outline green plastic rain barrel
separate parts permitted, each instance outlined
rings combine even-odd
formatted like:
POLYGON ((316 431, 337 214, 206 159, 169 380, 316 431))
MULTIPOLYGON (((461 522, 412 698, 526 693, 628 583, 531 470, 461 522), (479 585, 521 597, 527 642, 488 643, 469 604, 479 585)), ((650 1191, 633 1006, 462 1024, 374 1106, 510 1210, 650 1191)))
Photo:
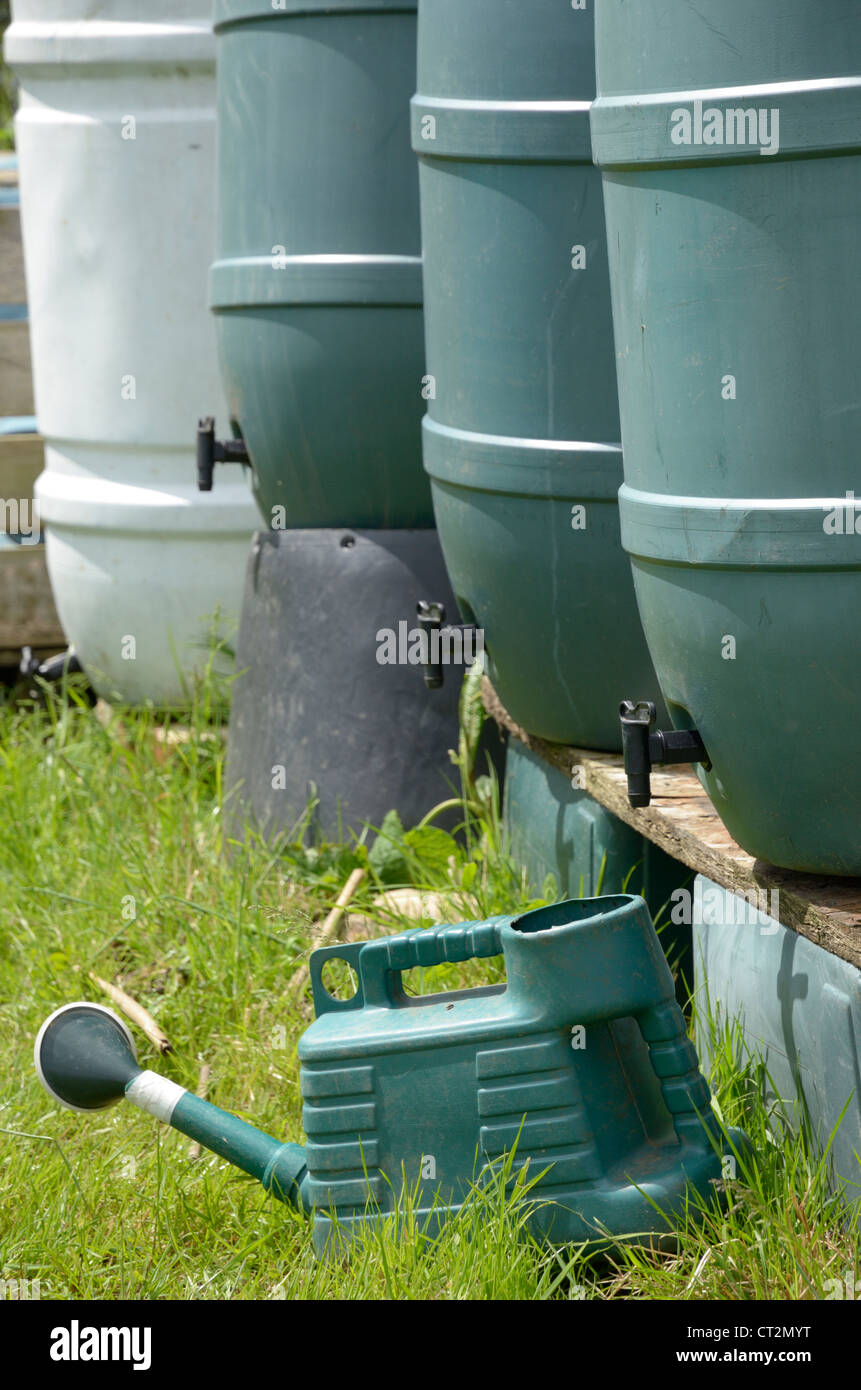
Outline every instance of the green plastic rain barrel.
POLYGON ((848 875, 861 873, 861 721, 861 649, 856 628, 861 586, 861 516, 852 495, 861 479, 861 277, 858 270, 861 185, 861 7, 850 0, 782 0, 779 5, 736 0, 693 6, 685 0, 665 0, 658 25, 648 7, 603 0, 597 17, 598 97, 591 114, 594 157, 603 170, 625 466, 620 502, 623 542, 631 557, 639 606, 649 646, 675 725, 699 729, 712 765, 703 782, 729 831, 749 853, 787 868, 848 875))
POLYGON ((244 437, 251 459, 257 498, 267 522, 278 527, 422 527, 434 524, 428 484, 422 470, 420 430, 424 350, 417 176, 409 138, 409 101, 415 82, 416 6, 397 0, 216 0, 218 201, 216 258, 209 285, 217 321, 221 366, 234 427, 244 437))
POLYGON ((620 544, 617 498, 622 468, 601 181, 592 165, 588 113, 594 93, 594 14, 558 0, 419 0, 418 92, 412 102, 412 140, 419 159, 424 272, 428 410, 423 423, 423 447, 447 569, 464 619, 483 628, 489 675, 511 716, 529 731, 549 739, 609 750, 620 746, 616 706, 629 688, 658 692, 638 619, 629 567, 620 544))

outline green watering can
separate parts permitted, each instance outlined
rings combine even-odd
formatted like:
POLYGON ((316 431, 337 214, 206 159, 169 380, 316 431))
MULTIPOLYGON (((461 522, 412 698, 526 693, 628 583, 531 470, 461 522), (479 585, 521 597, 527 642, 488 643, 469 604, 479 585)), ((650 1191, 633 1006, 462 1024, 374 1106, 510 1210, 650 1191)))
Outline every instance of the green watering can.
POLYGON ((282 1142, 187 1092, 176 1083, 138 1066, 130 1032, 110 1010, 95 1004, 69 1004, 49 1017, 35 1041, 36 1068, 45 1087, 59 1103, 83 1111, 98 1110, 124 1097, 259 1179, 277 1197, 312 1211, 318 1255, 394 1209, 400 1182, 411 1188, 425 1229, 436 1230, 461 1205, 473 1181, 484 1181, 498 1160, 513 1153, 512 1178, 528 1163, 536 1206, 529 1225, 534 1235, 559 1243, 649 1236, 667 1231, 694 1189, 706 1196, 715 1181, 734 1175, 734 1161, 748 1142, 739 1131, 720 1132, 646 904, 633 894, 566 902, 514 916, 409 931, 397 936, 320 949, 309 959, 316 1018, 299 1042, 306 1146, 282 1142), (404 970, 503 955, 508 983, 424 997, 407 996, 401 983, 404 970), (358 976, 358 992, 348 1001, 337 1000, 323 986, 322 969, 332 958, 348 962, 358 976))

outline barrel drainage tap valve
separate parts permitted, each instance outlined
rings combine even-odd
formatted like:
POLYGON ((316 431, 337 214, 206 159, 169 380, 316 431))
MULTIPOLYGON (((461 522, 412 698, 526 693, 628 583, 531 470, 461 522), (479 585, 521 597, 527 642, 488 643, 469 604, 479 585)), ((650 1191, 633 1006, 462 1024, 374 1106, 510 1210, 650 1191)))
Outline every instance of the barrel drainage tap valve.
POLYGON ((675 730, 661 731, 651 729, 656 719, 655 703, 645 701, 635 702, 623 700, 619 708, 625 769, 627 780, 629 802, 632 807, 640 808, 649 806, 651 799, 650 773, 653 765, 692 763, 702 763, 707 771, 711 766, 703 740, 697 730, 675 730))
POLYGON ((425 684, 428 689, 438 689, 444 686, 444 665, 442 659, 442 636, 447 635, 450 643, 454 633, 463 634, 476 628, 475 623, 445 624, 445 606, 442 602, 420 600, 417 605, 417 621, 420 629, 424 636, 422 665, 425 684))
POLYGON ((197 431, 197 476, 198 490, 209 493, 212 489, 214 467, 215 463, 224 462, 238 463, 244 466, 250 465, 250 459, 245 442, 240 438, 221 441, 215 439, 215 422, 213 416, 199 419, 197 431))
MULTIPOLYGON (((30 681, 37 677, 44 683, 59 683, 69 676, 75 674, 87 674, 76 652, 72 647, 61 653, 41 660, 33 654, 31 647, 22 646, 19 668, 19 676, 26 681, 30 681)), ((98 697, 88 679, 81 684, 80 692, 92 706, 96 704, 98 697)), ((27 692, 29 698, 44 703, 44 691, 30 685, 27 692)))

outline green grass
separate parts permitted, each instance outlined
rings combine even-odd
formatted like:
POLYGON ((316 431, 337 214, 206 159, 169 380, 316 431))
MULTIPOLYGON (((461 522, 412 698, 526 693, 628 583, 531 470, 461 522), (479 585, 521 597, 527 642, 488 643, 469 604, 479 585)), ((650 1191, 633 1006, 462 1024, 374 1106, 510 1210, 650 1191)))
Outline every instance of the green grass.
MULTIPOLYGON (((39 1088, 32 1066, 32 1040, 43 1018, 63 1001, 103 997, 87 972, 115 981, 150 1010, 172 1041, 173 1053, 160 1059, 139 1035, 140 1059, 194 1090, 204 1061, 212 1068, 208 1098, 284 1139, 302 1139, 296 1042, 311 1016, 308 1001, 291 997, 290 979, 313 943, 313 924, 323 918, 353 866, 371 870, 352 907, 383 933, 405 925, 394 912, 372 904, 384 880, 455 892, 459 917, 510 910, 535 902, 507 851, 493 781, 470 774, 477 724, 468 707, 460 751, 468 835, 457 843, 433 822, 404 838, 393 817, 376 848, 373 833, 348 846, 313 846, 295 836, 273 850, 257 842, 224 857, 224 701, 210 683, 187 716, 188 740, 164 742, 154 713, 116 710, 107 725, 76 696, 51 698, 45 711, 9 702, 0 712, 0 1021, 0 1279, 39 1280, 42 1298, 702 1299, 819 1298, 856 1263, 857 1229, 849 1229, 825 1182, 825 1164, 762 1102, 756 1059, 739 1060, 737 1039, 716 1039, 715 1096, 723 1121, 747 1128, 759 1156, 750 1174, 728 1186, 726 1205, 683 1223, 673 1249, 629 1249, 609 1261, 538 1247, 523 1231, 532 1204, 541 1198, 528 1184, 507 1192, 503 1176, 475 1189, 460 1216, 432 1241, 418 1230, 408 1193, 395 1216, 343 1261, 315 1262, 306 1222, 213 1155, 189 1158, 189 1141, 124 1105, 90 1119, 58 1109, 39 1088)), ((475 982, 477 974, 448 966, 427 972, 413 987, 430 990, 475 982)))

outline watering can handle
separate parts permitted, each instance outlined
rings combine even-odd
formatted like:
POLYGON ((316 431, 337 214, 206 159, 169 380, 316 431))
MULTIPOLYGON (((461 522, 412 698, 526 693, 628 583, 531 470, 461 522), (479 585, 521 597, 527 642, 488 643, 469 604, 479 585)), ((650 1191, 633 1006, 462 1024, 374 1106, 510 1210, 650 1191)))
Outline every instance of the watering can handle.
POLYGON ((385 1004, 391 1002, 391 976, 416 967, 430 967, 447 962, 458 963, 477 958, 492 957, 501 954, 500 926, 510 918, 500 916, 482 921, 443 925, 427 929, 418 928, 394 937, 385 938, 365 944, 360 956, 360 973, 366 1003, 385 1004))
POLYGON ((316 1013, 358 1008, 368 1004, 384 1006, 392 1004, 392 976, 416 967, 428 967, 447 962, 463 962, 471 959, 491 957, 502 953, 500 927, 511 918, 500 916, 481 921, 438 926, 428 929, 417 928, 392 937, 318 949, 310 957, 310 973, 316 1013), (322 984, 322 970, 329 956, 347 961, 359 976, 358 993, 348 1001, 335 1001, 322 984))
POLYGON ((499 928, 506 918, 498 917, 479 922, 467 922, 438 926, 428 929, 417 928, 394 937, 384 938, 367 944, 363 953, 363 962, 385 961, 384 969, 397 972, 417 967, 428 967, 448 962, 463 962, 470 959, 487 957, 499 954, 501 950, 499 928))

